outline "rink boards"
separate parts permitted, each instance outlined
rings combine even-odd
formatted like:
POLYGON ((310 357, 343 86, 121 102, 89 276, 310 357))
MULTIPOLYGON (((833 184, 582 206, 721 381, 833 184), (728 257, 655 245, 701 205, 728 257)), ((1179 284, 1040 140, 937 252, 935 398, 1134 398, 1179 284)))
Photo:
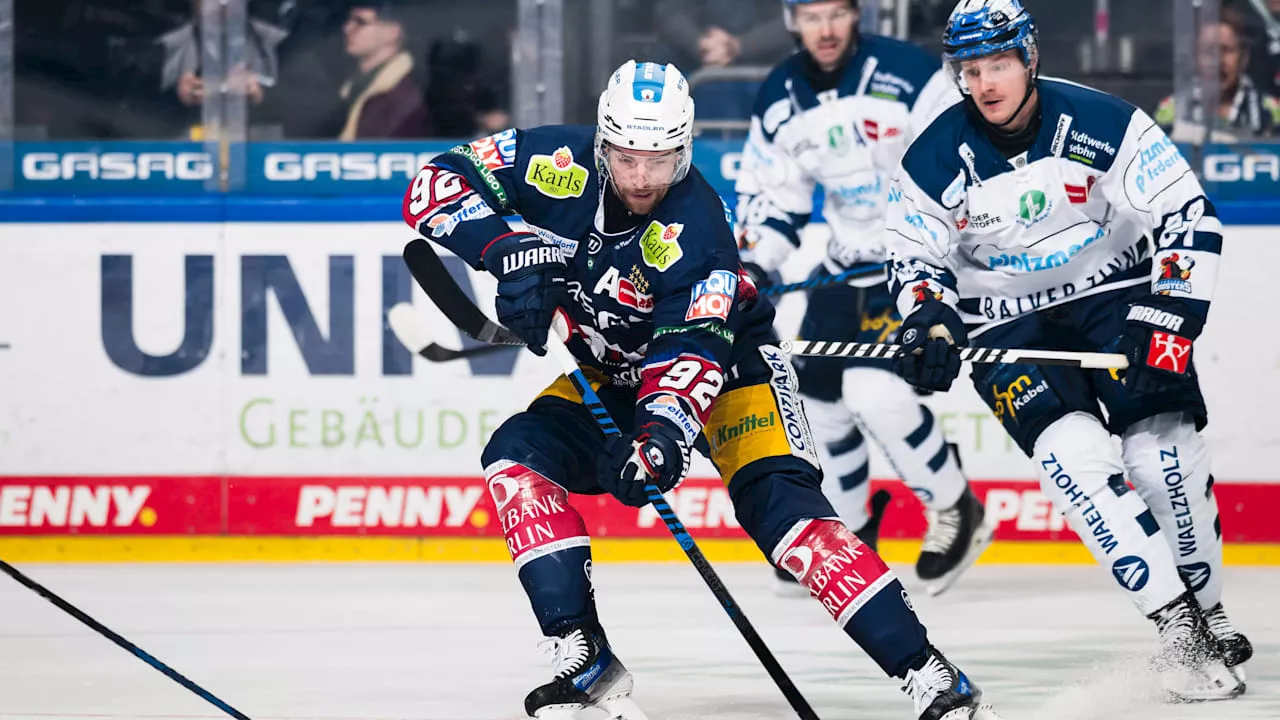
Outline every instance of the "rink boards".
MULTIPOLYGON (((410 354, 386 328, 385 311, 399 301, 412 300, 440 343, 457 348, 464 341, 413 285, 398 256, 411 231, 396 223, 5 223, 0 241, 0 349, 0 556, 8 560, 506 560, 501 530, 479 476, 479 454, 486 437, 556 375, 545 360, 511 351, 445 364, 431 364, 410 354)), ((1280 407, 1280 334, 1273 332, 1273 268, 1280 267, 1276 227, 1230 225, 1211 321, 1196 351, 1212 419, 1208 428, 1229 563, 1280 563, 1280 529, 1268 517, 1280 500, 1274 408, 1280 407)), ((1040 494, 1031 467, 964 379, 951 393, 927 399, 951 440, 958 443, 966 472, 1000 522, 996 543, 984 562, 1089 562, 1086 554, 1040 494)), ((682 555, 650 510, 636 511, 602 497, 578 499, 601 560, 676 559, 682 555)), ((736 527, 726 493, 704 461, 672 498, 677 510, 713 559, 759 561, 760 554, 736 527)), ((898 484, 880 482, 896 493, 883 530, 890 560, 912 560, 924 523, 916 500, 898 484)), ((450 259, 462 283, 491 308, 492 282, 450 259)), ((780 306, 781 326, 796 328, 804 299, 790 295, 780 306)), ((814 258, 796 257, 786 279, 798 279, 814 258)), ((884 458, 874 455, 872 477, 893 477, 884 458)))
MULTIPOLYGON (((190 561, 407 560, 472 562, 503 561, 508 557, 495 507, 480 478, 203 477, 91 478, 6 478, 0 493, 0 557, 34 562, 73 561, 190 561)), ((973 487, 997 523, 996 542, 982 560, 1009 563, 1089 563, 1089 556, 1033 481, 973 480, 973 487)), ((683 555, 652 508, 628 508, 606 496, 574 496, 570 502, 582 513, 599 562, 676 560, 683 555)), ((1216 487, 1229 564, 1280 564, 1280 527, 1269 517, 1280 494, 1280 484, 1220 483, 1216 487)), ((690 478, 668 496, 673 507, 713 561, 759 561, 762 557, 737 524, 727 490, 716 478, 690 478)), ((919 501, 899 482, 872 481, 893 494, 882 528, 882 550, 888 561, 913 562, 925 524, 919 501)))

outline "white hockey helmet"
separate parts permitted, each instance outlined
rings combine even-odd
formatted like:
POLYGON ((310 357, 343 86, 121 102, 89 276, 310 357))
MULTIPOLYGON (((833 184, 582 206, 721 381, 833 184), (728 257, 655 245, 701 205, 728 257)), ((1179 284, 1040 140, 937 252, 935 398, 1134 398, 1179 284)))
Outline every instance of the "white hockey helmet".
POLYGON ((609 174, 605 154, 605 144, 625 150, 653 151, 678 150, 679 157, 671 185, 680 182, 687 174, 691 164, 694 112, 694 105, 687 80, 675 66, 629 60, 614 72, 599 99, 595 148, 597 168, 604 175, 609 174))

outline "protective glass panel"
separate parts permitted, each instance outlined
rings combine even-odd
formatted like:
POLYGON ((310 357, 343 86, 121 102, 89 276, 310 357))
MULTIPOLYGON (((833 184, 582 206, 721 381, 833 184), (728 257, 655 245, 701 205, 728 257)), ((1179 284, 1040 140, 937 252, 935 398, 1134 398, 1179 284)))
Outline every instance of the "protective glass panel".
POLYGON ((1217 0, 1177 0, 1175 4, 1175 91, 1157 110, 1156 119, 1181 145, 1215 202, 1273 198, 1280 185, 1280 147, 1275 143, 1280 120, 1280 3, 1276 0, 1245 0, 1221 3, 1217 0))

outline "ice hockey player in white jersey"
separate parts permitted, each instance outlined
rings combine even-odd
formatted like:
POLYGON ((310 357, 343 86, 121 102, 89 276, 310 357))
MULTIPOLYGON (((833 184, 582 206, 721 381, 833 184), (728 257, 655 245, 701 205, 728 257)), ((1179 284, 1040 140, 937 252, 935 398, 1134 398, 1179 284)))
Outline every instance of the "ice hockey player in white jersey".
POLYGON ((1036 24, 1018 0, 961 0, 944 30, 944 62, 965 100, 944 112, 911 144, 894 179, 888 209, 891 286, 904 317, 895 369, 916 386, 945 392, 959 373, 958 346, 1122 352, 1130 365, 1123 374, 1056 366, 974 364, 972 383, 1037 469, 1043 491, 1140 611, 1155 622, 1162 643, 1153 664, 1173 700, 1231 699, 1245 690, 1242 664, 1253 654, 1248 640, 1231 626, 1223 609, 1222 539, 1206 442, 1199 433, 1208 420, 1192 357, 1209 310, 1222 244, 1222 228, 1213 206, 1181 153, 1148 115, 1118 98, 1072 83, 1040 77, 1036 24))
MULTIPOLYGON (((856 0, 783 0, 786 26, 796 35, 800 50, 777 65, 759 90, 736 189, 744 266, 761 286, 798 246, 812 212, 815 186, 823 187, 827 235, 806 231, 806 242, 827 240, 826 258, 813 277, 826 278, 852 269, 869 271, 849 284, 826 285, 811 291, 800 334, 807 339, 890 342, 901 320, 884 283, 884 210, 889 180, 909 142, 939 110, 960 99, 937 59, 909 44, 891 38, 858 34, 859 8, 856 0)), ((892 373, 890 361, 847 358, 796 358, 799 383, 816 437, 826 449, 824 491, 841 516, 863 541, 875 547, 880 517, 868 512, 868 438, 879 444, 906 484, 922 499, 930 523, 915 570, 932 595, 944 591, 986 548, 994 531, 960 469, 954 448, 945 441, 940 425, 910 386, 892 373)))

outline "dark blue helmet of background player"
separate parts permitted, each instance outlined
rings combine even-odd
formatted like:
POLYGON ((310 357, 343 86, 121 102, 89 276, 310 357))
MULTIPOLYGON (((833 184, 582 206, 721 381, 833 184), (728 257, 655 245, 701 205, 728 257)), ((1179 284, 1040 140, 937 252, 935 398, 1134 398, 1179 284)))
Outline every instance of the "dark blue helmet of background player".
MULTIPOLYGON (((797 32, 793 19, 793 9, 798 6, 820 2, 829 2, 832 0, 782 0, 784 22, 788 30, 793 33, 797 32)), ((846 0, 850 6, 856 9, 859 7, 859 0, 846 0)))
POLYGON ((1039 70, 1038 33, 1034 20, 1019 0, 960 0, 947 21, 943 34, 943 61, 960 90, 967 95, 969 91, 960 72, 960 62, 995 55, 1010 50, 1016 50, 1034 79, 1039 70))

